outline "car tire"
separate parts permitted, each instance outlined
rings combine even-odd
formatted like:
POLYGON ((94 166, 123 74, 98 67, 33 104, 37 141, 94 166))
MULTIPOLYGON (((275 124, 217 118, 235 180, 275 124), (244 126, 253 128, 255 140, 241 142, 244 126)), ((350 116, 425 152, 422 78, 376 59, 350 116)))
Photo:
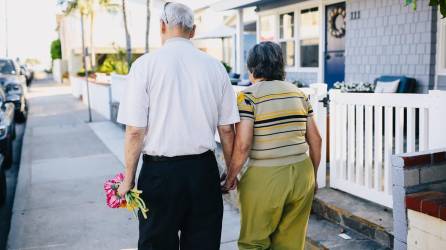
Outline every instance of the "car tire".
POLYGON ((17 113, 16 120, 18 123, 22 123, 26 121, 27 117, 27 112, 26 110, 24 111, 19 111, 21 112, 17 113))
POLYGON ((12 166, 13 158, 13 143, 11 138, 10 140, 8 140, 4 157, 4 161, 3 164, 4 169, 8 169, 12 166))
POLYGON ((15 140, 17 136, 16 129, 16 124, 13 120, 13 125, 11 126, 12 128, 12 140, 15 140))
POLYGON ((1 169, 0 172, 0 207, 1 207, 5 204, 7 192, 6 191, 7 187, 6 182, 6 177, 5 173, 3 169, 1 169))

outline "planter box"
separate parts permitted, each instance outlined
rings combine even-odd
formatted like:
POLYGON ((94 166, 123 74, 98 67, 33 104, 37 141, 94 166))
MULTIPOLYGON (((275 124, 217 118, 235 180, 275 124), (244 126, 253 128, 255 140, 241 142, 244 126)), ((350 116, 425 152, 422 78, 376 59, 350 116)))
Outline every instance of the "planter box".
POLYGON ((111 77, 111 86, 112 98, 113 102, 117 102, 119 103, 123 94, 124 93, 127 82, 127 77, 126 75, 112 74, 111 77))
MULTIPOLYGON (((91 109, 95 111, 101 115, 105 118, 109 120, 111 119, 111 85, 107 83, 103 83, 89 82, 90 101, 91 109)), ((83 103, 88 106, 88 102, 86 85, 84 84, 83 90, 84 94, 83 103)))
POLYGON ((84 85, 85 87, 85 79, 81 77, 71 76, 69 78, 70 82, 72 95, 77 98, 80 98, 82 95, 82 89, 84 85))

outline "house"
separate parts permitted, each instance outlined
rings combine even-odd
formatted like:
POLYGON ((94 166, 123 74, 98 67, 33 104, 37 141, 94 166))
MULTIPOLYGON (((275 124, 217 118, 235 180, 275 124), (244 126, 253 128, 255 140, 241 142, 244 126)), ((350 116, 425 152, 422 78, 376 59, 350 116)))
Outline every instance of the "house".
MULTIPOLYGON (((381 75, 408 76, 417 80, 416 94, 370 93, 344 93, 334 90, 329 92, 329 112, 327 117, 327 106, 321 103, 323 96, 317 93, 308 93, 313 105, 324 142, 329 146, 323 154, 328 160, 326 169, 324 160, 319 167, 317 180, 327 184, 315 197, 307 237, 307 249, 439 249, 437 242, 429 248, 422 248, 438 234, 418 234, 420 226, 410 220, 405 202, 408 196, 421 191, 446 191, 446 175, 438 158, 442 158, 446 140, 444 125, 446 114, 446 88, 446 19, 441 19, 437 9, 429 6, 428 0, 418 0, 416 11, 397 0, 221 0, 210 6, 216 10, 225 11, 232 10, 237 11, 237 34, 243 34, 243 9, 255 7, 257 15, 257 42, 273 41, 281 45, 286 61, 287 80, 309 84, 325 82, 330 89, 335 82, 372 82, 381 75), (321 168, 329 173, 320 175, 321 168), (426 158, 426 163, 418 161, 426 158)), ((243 62, 243 57, 237 57, 237 61, 243 62)))
MULTIPOLYGON (((247 73, 246 66, 244 62, 237 65, 235 48, 237 39, 236 36, 236 13, 233 11, 216 11, 208 5, 195 10, 195 23, 197 27, 194 43, 201 50, 230 65, 234 72, 244 74, 244 78, 247 78, 246 71, 247 73)), ((243 57, 245 61, 250 48, 254 46, 256 42, 256 20, 257 18, 254 11, 254 8, 247 8, 243 10, 245 19, 243 21, 244 26, 243 53, 243 57)))
MULTIPOLYGON (((336 81, 359 82, 372 81, 380 75, 404 75, 412 77, 418 81, 417 92, 426 92, 430 89, 446 89, 446 21, 440 18, 436 8, 428 7, 428 0, 419 0, 417 11, 405 6, 398 0, 279 0, 275 1, 267 0, 223 0, 210 6, 218 11, 237 10, 239 18, 243 19, 242 10, 254 6, 258 15, 257 26, 257 41, 275 41, 281 45, 286 56, 288 79, 306 83, 325 82, 331 87, 336 81)), ((243 27, 236 26, 238 32, 243 31, 243 27)))

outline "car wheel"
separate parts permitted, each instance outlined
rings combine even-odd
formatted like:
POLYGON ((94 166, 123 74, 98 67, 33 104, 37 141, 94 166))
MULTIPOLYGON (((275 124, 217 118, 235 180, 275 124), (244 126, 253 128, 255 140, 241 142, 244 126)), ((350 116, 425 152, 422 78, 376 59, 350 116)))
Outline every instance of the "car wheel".
POLYGON ((0 206, 1 208, 4 204, 6 199, 6 189, 7 187, 6 182, 6 178, 4 170, 0 170, 0 206))
POLYGON ((4 169, 8 169, 12 166, 13 158, 13 152, 12 147, 13 149, 12 143, 12 139, 8 140, 6 149, 4 157, 4 161, 3 163, 4 169))
POLYGON ((26 121, 27 115, 27 111, 25 110, 26 111, 21 111, 17 114, 16 119, 17 122, 22 123, 26 121))
POLYGON ((12 129, 12 140, 15 140, 17 136, 16 131, 16 124, 14 121, 12 127, 11 125, 12 129))

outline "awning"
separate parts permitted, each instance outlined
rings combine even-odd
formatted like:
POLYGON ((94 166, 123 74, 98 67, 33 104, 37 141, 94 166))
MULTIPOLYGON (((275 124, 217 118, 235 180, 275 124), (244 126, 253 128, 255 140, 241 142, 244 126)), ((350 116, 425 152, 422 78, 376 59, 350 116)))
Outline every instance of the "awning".
MULTIPOLYGON (((215 29, 195 36, 194 40, 216 39, 228 38, 230 38, 236 35, 236 29, 232 27, 224 25, 221 25, 215 29)), ((256 23, 254 20, 253 22, 249 22, 245 23, 244 30, 245 30, 245 34, 248 34, 250 32, 255 32, 256 30, 256 23)))
POLYGON ((263 1, 261 0, 221 0, 213 4, 211 4, 211 8, 216 11, 223 11, 241 8, 253 6, 257 3, 263 1))
POLYGON ((195 40, 214 39, 228 38, 234 36, 236 32, 234 28, 229 27, 225 25, 221 25, 215 29, 208 32, 204 32, 203 34, 199 34, 193 39, 195 40))

